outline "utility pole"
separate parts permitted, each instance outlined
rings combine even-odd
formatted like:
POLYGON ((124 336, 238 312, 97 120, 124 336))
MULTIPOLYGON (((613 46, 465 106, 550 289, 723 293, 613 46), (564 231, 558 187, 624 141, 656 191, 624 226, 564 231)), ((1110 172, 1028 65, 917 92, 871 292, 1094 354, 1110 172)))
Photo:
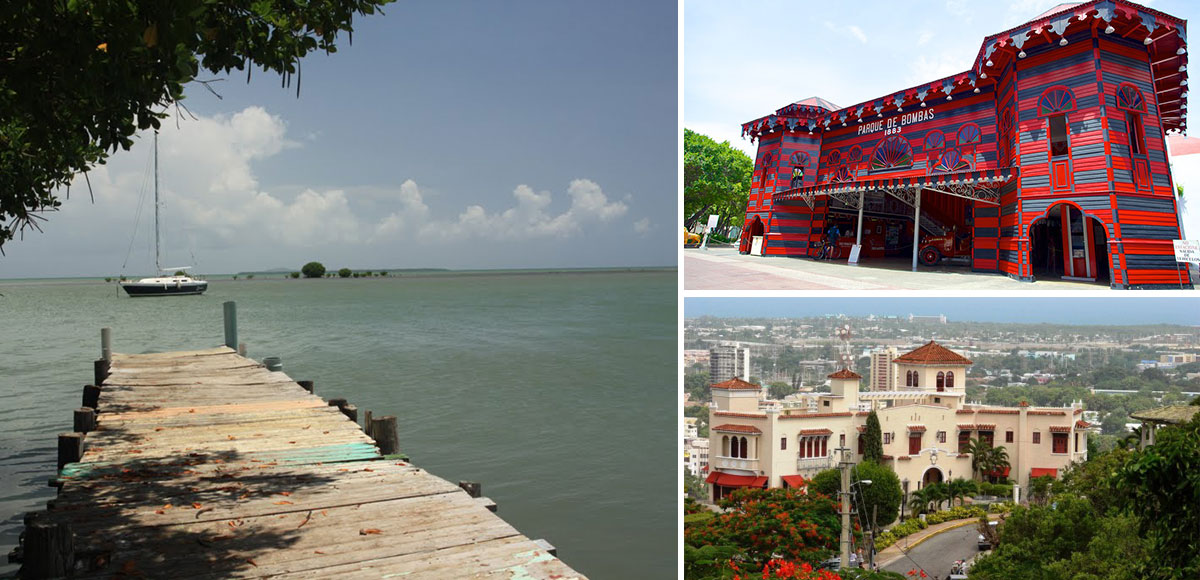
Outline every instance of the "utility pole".
POLYGON ((850 518, 851 512, 850 493, 850 471, 853 466, 849 448, 843 446, 836 449, 841 452, 842 459, 839 464, 841 472, 841 489, 840 493, 841 499, 841 544, 839 569, 845 569, 850 568, 851 543, 851 527, 850 518))

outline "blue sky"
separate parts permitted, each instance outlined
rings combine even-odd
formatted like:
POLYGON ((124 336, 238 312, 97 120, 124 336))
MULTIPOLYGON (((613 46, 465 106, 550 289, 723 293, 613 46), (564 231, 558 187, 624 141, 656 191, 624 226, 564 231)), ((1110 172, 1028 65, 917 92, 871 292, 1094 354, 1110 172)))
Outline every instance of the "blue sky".
POLYGON ((791 298, 686 298, 685 303, 685 317, 692 318, 707 315, 730 317, 760 317, 783 318, 845 314, 852 316, 876 315, 881 316, 934 315, 945 314, 950 321, 1047 323, 1090 325, 1095 324, 1137 324, 1168 323, 1192 326, 1200 325, 1200 309, 1196 309, 1196 299, 1189 297, 1157 297, 1152 299, 1143 297, 1098 298, 1080 296, 1068 298, 1023 297, 1019 298, 974 297, 970 298, 843 298, 821 297, 791 298))
MULTIPOLYGON (((243 72, 212 85, 224 98, 219 100, 197 85, 189 87, 185 104, 200 119, 166 123, 159 140, 168 266, 196 263, 199 272, 217 273, 300 265, 314 259, 329 266, 490 268, 672 265, 676 262, 677 157, 677 5, 673 2, 520 1, 510 2, 399 2, 385 8, 386 16, 357 19, 353 47, 344 40, 336 55, 313 54, 302 62, 302 93, 280 88, 280 78, 256 70, 249 85, 243 72)), ((150 151, 148 138, 91 174, 95 204, 80 186, 39 232, 5 245, 0 277, 107 275, 120 272, 130 244, 150 151)), ((125 274, 140 275, 152 269, 147 202, 125 274)))
MULTIPOLYGON (((844 107, 967 70, 986 36, 1020 25, 1062 2, 1054 0, 983 1, 979 0, 918 0, 902 2, 867 0, 852 3, 774 0, 724 2, 717 0, 686 0, 684 7, 683 114, 685 127, 733 145, 753 155, 753 145, 740 137, 740 124, 771 113, 784 105, 815 95, 844 107)), ((1139 3, 1191 22, 1200 16, 1200 3, 1184 0, 1152 0, 1139 3)))

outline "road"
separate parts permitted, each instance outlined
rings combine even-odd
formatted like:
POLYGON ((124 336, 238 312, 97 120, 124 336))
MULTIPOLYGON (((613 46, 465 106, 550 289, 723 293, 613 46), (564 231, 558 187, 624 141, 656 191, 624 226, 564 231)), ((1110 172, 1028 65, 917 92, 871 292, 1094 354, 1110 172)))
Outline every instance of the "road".
POLYGON ((969 559, 978 553, 977 539, 978 535, 977 526, 973 523, 959 528, 955 528, 929 538, 919 544, 905 557, 901 557, 881 569, 904 574, 919 566, 932 578, 944 579, 948 574, 951 566, 955 561, 969 559))

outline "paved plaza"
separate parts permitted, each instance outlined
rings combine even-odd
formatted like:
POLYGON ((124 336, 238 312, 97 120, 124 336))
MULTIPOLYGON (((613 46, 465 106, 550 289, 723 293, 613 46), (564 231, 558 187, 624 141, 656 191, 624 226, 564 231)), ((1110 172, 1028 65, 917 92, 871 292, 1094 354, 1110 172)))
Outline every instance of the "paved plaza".
POLYGON ((1033 283, 1017 281, 1002 274, 972 272, 966 264, 941 265, 933 267, 919 266, 917 272, 911 272, 911 259, 875 259, 857 266, 848 265, 845 261, 823 262, 808 258, 766 257, 739 254, 735 247, 713 247, 706 250, 684 249, 685 290, 830 290, 889 291, 893 290, 1014 291, 1109 291, 1107 281, 1093 283, 1043 279, 1033 283))

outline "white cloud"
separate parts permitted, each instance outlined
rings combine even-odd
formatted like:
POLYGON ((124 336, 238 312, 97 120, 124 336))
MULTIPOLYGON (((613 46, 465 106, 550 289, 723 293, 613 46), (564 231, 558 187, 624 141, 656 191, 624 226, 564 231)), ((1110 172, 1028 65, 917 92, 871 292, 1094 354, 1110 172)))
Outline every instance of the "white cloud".
MULTIPOLYGON (((608 223, 628 212, 631 200, 610 199, 598 183, 585 179, 571 180, 562 196, 521 184, 512 191, 511 205, 487 209, 480 204, 434 209, 427 203, 428 193, 410 178, 397 186, 388 184, 342 188, 262 188, 254 164, 301 144, 288 140, 286 122, 259 107, 250 107, 237 113, 189 120, 179 126, 164 123, 159 140, 161 191, 164 204, 164 243, 173 247, 177 256, 190 238, 223 250, 248 247, 275 250, 321 247, 360 248, 371 245, 449 245, 476 239, 522 240, 579 236, 589 227, 608 223)), ((148 179, 149 139, 144 137, 130 153, 119 155, 89 174, 99 204, 123 223, 132 223, 141 191, 153 191, 148 179)), ((148 232, 151 203, 144 200, 139 230, 148 232)), ((486 198, 491 192, 478 190, 466 199, 486 198)))
POLYGON ((643 218, 634 222, 633 227, 634 227, 634 231, 640 234, 645 234, 650 232, 651 228, 651 224, 649 218, 643 218))
POLYGON ((826 29, 839 34, 852 36, 859 41, 864 44, 868 43, 868 38, 861 28, 856 25, 839 26, 830 21, 824 21, 823 23, 826 29))
POLYGON ((924 31, 920 33, 917 41, 917 45, 920 46, 926 45, 929 41, 933 39, 934 35, 932 31, 924 31))

